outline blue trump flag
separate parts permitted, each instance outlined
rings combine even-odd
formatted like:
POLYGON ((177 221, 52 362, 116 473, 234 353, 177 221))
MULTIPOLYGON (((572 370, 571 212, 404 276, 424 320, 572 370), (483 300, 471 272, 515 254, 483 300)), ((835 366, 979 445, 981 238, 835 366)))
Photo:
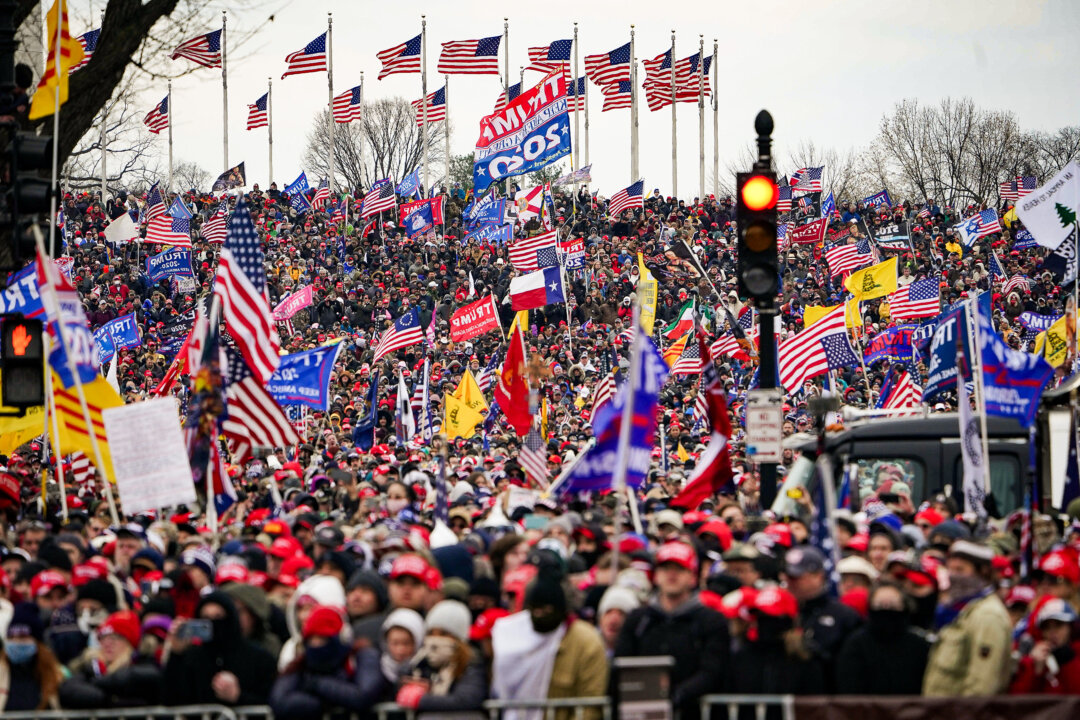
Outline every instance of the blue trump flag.
POLYGON ((0 315, 14 314, 18 313, 28 318, 36 318, 44 315, 44 309, 38 282, 35 265, 32 264, 8 277, 7 286, 0 294, 0 315))
POLYGON ((640 359, 635 377, 630 377, 617 391, 612 401, 604 406, 594 420, 594 429, 597 441, 571 469, 559 492, 573 492, 603 490, 613 487, 614 471, 620 461, 626 463, 626 482, 629 487, 639 487, 648 474, 657 423, 657 412, 660 390, 669 373, 668 367, 651 339, 638 331, 633 351, 640 359), (623 410, 628 401, 631 408, 631 429, 629 447, 621 448, 619 442, 623 410))
POLYGON ((367 416, 356 424, 352 434, 352 439, 356 447, 362 450, 370 450, 374 444, 374 430, 377 423, 378 411, 378 385, 379 373, 376 369, 371 375, 368 397, 369 409, 367 416))
POLYGON ((116 351, 141 346, 142 340, 134 313, 130 313, 107 322, 93 332, 96 349, 100 364, 103 364, 113 357, 116 351))
POLYGON ((107 327, 103 326, 93 332, 94 341, 97 354, 99 360, 99 364, 103 364, 109 361, 115 354, 115 346, 109 333, 107 327))
POLYGON ((395 191, 401 198, 422 197, 422 189, 419 172, 419 165, 413 172, 408 175, 397 185, 395 191))
POLYGON ((504 222, 505 218, 505 199, 495 199, 490 202, 481 206, 480 204, 474 207, 472 215, 466 227, 470 230, 485 224, 500 224, 504 222))
MULTIPOLYGON (((945 310, 938 318, 933 337, 930 343, 930 360, 928 368, 928 378, 923 394, 924 403, 930 401, 940 393, 955 388, 958 371, 956 354, 957 339, 961 338, 964 345, 965 357, 974 357, 968 340, 966 304, 958 303, 945 310)), ((984 292, 979 297, 980 312, 990 315, 990 293, 984 292)))
POLYGON ((301 213, 307 212, 311 207, 310 203, 306 197, 306 193, 310 188, 306 177, 306 173, 302 171, 296 180, 285 188, 285 192, 290 196, 290 202, 292 207, 296 212, 301 213))
POLYGON ((892 207, 891 199, 886 189, 867 197, 863 199, 863 203, 868 206, 875 207, 883 205, 888 207, 892 207))
POLYGON ((146 259, 146 271, 151 281, 156 282, 171 275, 193 277, 191 262, 191 249, 186 247, 173 247, 146 259))
POLYGON ((987 316, 980 311, 976 313, 983 376, 984 412, 989 416, 1015 418, 1026 427, 1030 427, 1034 421, 1041 393, 1054 373, 1053 367, 1041 356, 1010 349, 996 332, 987 316))
POLYGON ((306 405, 315 410, 324 411, 328 409, 331 397, 329 387, 332 370, 342 346, 341 342, 330 346, 318 347, 311 350, 281 357, 279 366, 267 382, 267 389, 271 396, 281 405, 306 405))
POLYGON ((461 240, 462 244, 466 244, 471 240, 475 240, 480 244, 492 242, 502 244, 508 243, 512 238, 512 226, 508 224, 502 225, 487 224, 464 236, 461 240))

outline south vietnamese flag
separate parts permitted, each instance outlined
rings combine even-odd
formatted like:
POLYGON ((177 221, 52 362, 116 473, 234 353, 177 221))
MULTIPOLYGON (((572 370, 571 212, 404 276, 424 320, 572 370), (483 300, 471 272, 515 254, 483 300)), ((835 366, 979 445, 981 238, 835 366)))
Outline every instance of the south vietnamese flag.
POLYGON ((561 267, 555 266, 541 269, 512 279, 509 287, 512 309, 518 311, 540 308, 547 305, 566 301, 561 274, 561 267))

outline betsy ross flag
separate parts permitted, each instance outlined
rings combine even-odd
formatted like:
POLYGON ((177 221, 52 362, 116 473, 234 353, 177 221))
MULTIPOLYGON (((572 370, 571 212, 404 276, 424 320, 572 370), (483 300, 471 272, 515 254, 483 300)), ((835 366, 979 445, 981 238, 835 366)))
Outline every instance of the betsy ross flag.
POLYGON ((145 116, 143 122, 153 134, 158 134, 169 126, 169 97, 166 96, 145 116))
POLYGON ((83 52, 83 59, 69 69, 69 75, 74 73, 89 63, 96 50, 101 31, 100 28, 88 32, 76 38, 76 41, 82 46, 83 52))
POLYGON ((789 183, 792 190, 806 192, 823 191, 823 185, 822 179, 824 166, 817 167, 801 168, 793 173, 789 183))
POLYGON ((442 74, 498 74, 498 53, 502 37, 498 35, 486 38, 461 41, 453 41, 442 43, 442 50, 436 72, 442 74))
POLYGON ((269 125, 268 105, 269 100, 268 93, 262 96, 254 103, 248 105, 249 111, 246 129, 251 130, 269 125))
POLYGON ((395 186, 392 180, 388 178, 376 182, 368 193, 364 196, 361 206, 361 219, 365 219, 386 210, 390 210, 396 208, 395 186))
POLYGON ((219 29, 196 37, 181 44, 174 51, 170 59, 186 58, 202 66, 214 68, 222 66, 221 30, 219 29))
POLYGON ((800 332, 781 342, 778 348, 778 358, 780 381, 789 394, 800 390, 804 381, 828 371, 830 366, 821 340, 827 336, 846 332, 845 319, 845 304, 840 304, 834 309, 800 332))
POLYGON ((397 350, 423 341, 424 336, 419 317, 419 310, 414 308, 393 322, 390 328, 382 334, 376 347, 372 363, 377 363, 388 354, 397 350))
MULTIPOLYGON (((445 86, 427 95, 427 118, 429 123, 446 119, 446 103, 445 86)), ((418 126, 423 126, 423 112, 421 100, 416 100, 411 102, 416 114, 416 122, 418 126)))
POLYGON ((940 313, 940 284, 937 278, 933 277, 914 281, 900 288, 889 297, 890 311, 890 318, 894 320, 905 320, 934 317, 940 313))
POLYGON ((602 113, 611 110, 631 108, 632 104, 632 90, 630 81, 621 81, 601 86, 601 92, 604 97, 604 102, 602 108, 602 113))
POLYGON ((609 216, 617 216, 627 209, 638 208, 643 208, 643 180, 639 180, 630 186, 615 193, 610 199, 608 205, 608 212, 609 216))
POLYGON ((362 85, 358 85, 334 97, 332 108, 332 114, 335 122, 339 124, 344 124, 361 119, 362 85))
POLYGON ((227 214, 227 203, 223 202, 201 227, 201 237, 207 242, 220 244, 224 242, 227 236, 228 215, 227 214))
POLYGON ((172 246, 191 247, 190 231, 191 227, 190 218, 184 217, 174 217, 168 213, 154 218, 147 224, 146 242, 155 243, 172 246))
POLYGON ((377 53, 377 57, 383 65, 377 78, 380 80, 389 75, 403 73, 421 73, 421 35, 418 35, 403 43, 377 53))
POLYGON ((827 247, 824 253, 830 272, 830 277, 834 278, 840 275, 850 272, 873 262, 873 253, 863 253, 857 244, 846 245, 827 247))
POLYGON ((598 85, 602 85, 617 82, 629 82, 631 74, 630 59, 630 43, 626 44, 606 53, 585 56, 585 75, 598 85))
POLYGON ((251 457, 253 448, 258 447, 272 448, 290 446, 300 441, 296 431, 284 412, 267 390, 264 384, 257 381, 241 354, 232 348, 226 347, 227 373, 226 379, 227 417, 222 424, 222 432, 230 442, 234 461, 242 463, 251 457))
POLYGON ((274 326, 266 288, 265 256, 252 220, 247 201, 242 196, 229 220, 227 240, 221 250, 214 288, 214 293, 220 300, 227 330, 259 383, 264 385, 279 365, 279 340, 274 326))
POLYGON ((557 40, 546 46, 528 48, 528 56, 531 64, 525 69, 548 73, 555 70, 566 68, 570 62, 573 40, 568 39, 564 40, 557 40))
POLYGON ((323 33, 299 51, 289 54, 286 58, 287 68, 281 79, 292 75, 328 71, 327 56, 327 34, 323 33))
POLYGON ((520 272, 533 272, 544 267, 552 267, 558 264, 557 253, 555 243, 557 231, 553 230, 533 237, 518 240, 509 247, 509 259, 513 266, 520 272))

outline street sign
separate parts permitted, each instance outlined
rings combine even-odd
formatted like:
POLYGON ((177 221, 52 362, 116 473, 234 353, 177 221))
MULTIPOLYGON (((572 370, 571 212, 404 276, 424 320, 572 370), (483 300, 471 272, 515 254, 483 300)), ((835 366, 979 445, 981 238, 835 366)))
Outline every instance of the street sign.
POLYGON ((781 389, 760 389, 749 391, 747 395, 746 416, 746 451, 748 456, 756 462, 779 463, 782 459, 782 434, 783 414, 782 410, 783 398, 781 389))

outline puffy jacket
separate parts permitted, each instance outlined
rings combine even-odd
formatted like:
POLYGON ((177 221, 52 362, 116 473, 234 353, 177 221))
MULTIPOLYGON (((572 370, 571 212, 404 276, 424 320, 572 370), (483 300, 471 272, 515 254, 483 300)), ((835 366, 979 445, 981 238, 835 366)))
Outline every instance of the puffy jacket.
POLYGON ((836 658, 843 644, 856 628, 862 624, 861 617, 853 609, 824 593, 816 598, 800 603, 800 624, 803 629, 807 646, 813 655, 824 664, 826 690, 831 693, 835 688, 835 668, 836 658))
MULTIPOLYGON (((582 620, 573 620, 562 639, 556 654, 548 689, 548 699, 601 696, 606 693, 609 680, 609 669, 605 646, 596 628, 582 620)), ((584 710, 583 720, 599 720, 601 713, 599 707, 584 710)), ((568 720, 574 715, 570 708, 556 712, 556 720, 568 720)))
POLYGON ((275 717, 280 720, 319 717, 334 709, 342 709, 352 713, 365 713, 377 702, 391 699, 392 686, 380 670, 378 650, 369 647, 361 649, 353 655, 349 666, 332 675, 310 673, 301 668, 280 676, 272 688, 269 702, 275 717))
POLYGON ((1075 695, 1080 694, 1080 641, 1075 641, 1069 645, 1054 650, 1052 654, 1058 665, 1058 672, 1054 675, 1049 675, 1044 668, 1041 674, 1036 673, 1034 662, 1030 656, 1022 657, 1018 670, 1010 688, 1010 694, 1036 694, 1075 695))
POLYGON ((996 594, 991 594, 968 603, 953 622, 943 627, 931 651, 923 684, 923 694, 929 696, 984 696, 998 694, 1004 690, 1010 678, 1011 650, 1011 621, 1003 604, 996 594))
POLYGON ((920 695, 922 690, 922 683, 930 647, 929 642, 921 635, 908 628, 895 637, 883 638, 873 634, 868 626, 856 630, 843 646, 837 658, 836 669, 836 692, 842 694, 877 695, 920 695))
POLYGON ((160 704, 162 672, 152 661, 137 660, 107 674, 97 675, 93 663, 83 663, 79 671, 75 673, 60 686, 59 697, 62 707, 73 709, 93 709, 131 707, 160 704))

